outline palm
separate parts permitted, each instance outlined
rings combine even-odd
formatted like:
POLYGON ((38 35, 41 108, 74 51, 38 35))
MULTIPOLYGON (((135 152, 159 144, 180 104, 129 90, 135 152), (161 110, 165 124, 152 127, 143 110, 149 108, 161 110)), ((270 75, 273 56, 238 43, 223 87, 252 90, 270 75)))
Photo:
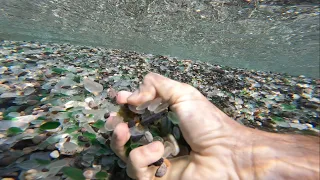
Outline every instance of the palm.
MULTIPOLYGON (((212 104, 201 94, 197 90, 190 88, 189 92, 185 91, 184 95, 172 100, 176 103, 170 108, 177 113, 180 121, 179 125, 183 135, 192 150, 190 151, 189 161, 180 177, 182 179, 206 179, 218 179, 237 176, 237 170, 229 167, 238 166, 234 163, 235 155, 238 148, 233 146, 242 147, 242 144, 237 144, 236 138, 238 140, 240 135, 239 133, 243 128, 227 116, 212 104), (205 172, 210 169, 218 171, 213 178, 211 173, 209 177, 203 177, 209 174, 205 172)), ((179 91, 179 89, 172 89, 172 91, 179 91)), ((173 94, 177 94, 177 92, 169 92, 173 94)))

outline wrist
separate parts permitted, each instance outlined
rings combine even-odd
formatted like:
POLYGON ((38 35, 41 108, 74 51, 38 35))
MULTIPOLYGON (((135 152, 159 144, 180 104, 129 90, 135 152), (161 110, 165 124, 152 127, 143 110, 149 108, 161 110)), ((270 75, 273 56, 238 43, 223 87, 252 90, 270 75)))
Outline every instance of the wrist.
POLYGON ((319 137, 313 137, 294 135, 289 135, 277 134, 253 130, 255 135, 253 139, 252 150, 252 169, 254 179, 298 179, 302 178, 313 179, 319 179, 319 137))

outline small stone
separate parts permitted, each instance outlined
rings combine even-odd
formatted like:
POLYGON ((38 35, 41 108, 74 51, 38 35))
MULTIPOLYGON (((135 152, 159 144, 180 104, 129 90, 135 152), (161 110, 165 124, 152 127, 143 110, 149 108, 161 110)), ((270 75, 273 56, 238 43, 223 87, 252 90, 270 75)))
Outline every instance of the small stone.
POLYGON ((291 121, 293 122, 292 123, 300 124, 299 123, 301 122, 299 120, 295 119, 291 121))
POLYGON ((115 89, 111 88, 110 87, 107 91, 108 94, 111 99, 115 98, 117 95, 117 93, 115 89))
POLYGON ((167 171, 167 167, 165 163, 162 163, 161 165, 157 170, 155 174, 156 177, 161 177, 165 175, 167 171))
POLYGON ((261 86, 261 84, 257 83, 253 84, 252 83, 252 87, 256 88, 260 88, 261 86))
POLYGON ((162 139, 160 136, 156 136, 153 138, 153 142, 156 141, 160 141, 160 142, 164 143, 163 137, 162 139))
POLYGON ((119 160, 118 158, 117 163, 120 168, 126 168, 126 163, 120 159, 119 160))
POLYGON ((24 89, 24 95, 26 95, 26 96, 31 94, 35 92, 35 89, 32 87, 26 87, 28 88, 24 89))
POLYGON ((164 162, 164 158, 160 158, 160 159, 152 164, 152 165, 157 166, 162 166, 160 165, 164 162))
POLYGON ((6 135, 1 133, 0 134, 0 138, 2 138, 6 137, 6 135))
POLYGON ((153 141, 153 137, 151 133, 148 131, 146 131, 144 137, 145 135, 146 139, 149 143, 153 141))
POLYGON ((260 126, 262 126, 262 123, 260 121, 256 121, 256 124, 260 126))
POLYGON ((293 94, 292 98, 296 100, 300 98, 301 97, 297 94, 293 94))
POLYGON ((55 144, 51 144, 47 146, 46 149, 48 150, 52 150, 56 149, 55 144))
POLYGON ((308 129, 308 126, 304 124, 301 124, 289 123, 292 128, 296 128, 300 130, 303 130, 308 129))
POLYGON ((34 174, 38 172, 36 169, 31 169, 27 171, 26 174, 34 174))
POLYGON ((50 153, 50 157, 55 159, 59 157, 60 155, 58 151, 56 150, 55 150, 50 153))
POLYGON ((0 167, 4 167, 9 165, 17 160, 19 157, 11 156, 7 156, 9 157, 5 157, 1 159, 0 160, 0 167))
POLYGON ((25 180, 31 180, 38 179, 36 177, 38 173, 38 171, 34 169, 32 169, 28 170, 27 172, 25 172, 24 176, 25 180))
POLYGON ((118 124, 123 122, 123 117, 122 117, 118 115, 114 116, 110 116, 106 121, 105 126, 104 126, 107 131, 113 131, 114 129, 118 124))
POLYGON ((87 179, 92 179, 93 178, 95 174, 93 170, 89 169, 90 170, 86 170, 83 174, 83 176, 87 179))
POLYGON ((44 168, 40 171, 44 172, 48 172, 50 170, 46 168, 44 168))
POLYGON ((78 136, 78 140, 84 142, 88 142, 90 140, 86 137, 82 136, 78 136))
POLYGON ((104 116, 105 120, 106 119, 110 117, 110 113, 105 113, 104 116))
POLYGON ((308 123, 304 124, 310 129, 314 128, 313 127, 313 125, 308 123))
POLYGON ((88 106, 92 109, 98 109, 98 103, 97 105, 94 101, 90 101, 88 104, 88 106))
POLYGON ((277 121, 276 124, 281 127, 288 128, 290 127, 290 123, 287 122, 277 121))
POLYGON ((113 156, 103 156, 101 159, 101 165, 104 166, 109 166, 113 164, 115 159, 115 157, 113 156))
POLYGON ((77 151, 78 145, 74 143, 70 142, 66 142, 62 145, 63 146, 59 148, 61 154, 68 155, 72 155, 76 153, 77 151))
POLYGON ((24 154, 29 154, 37 149, 37 146, 33 146, 29 147, 23 148, 23 150, 22 150, 24 154))
POLYGON ((318 98, 313 97, 313 98, 310 99, 310 101, 320 104, 320 99, 318 98))
POLYGON ((32 141, 34 144, 38 144, 44 140, 46 138, 47 138, 45 134, 40 134, 36 136, 32 139, 32 141))
POLYGON ((131 137, 130 137, 132 142, 137 142, 144 137, 142 136, 144 135, 131 135, 131 137))
POLYGON ((172 132, 174 137, 178 140, 180 139, 181 133, 179 127, 175 126, 174 125, 172 132))
POLYGON ((243 100, 239 98, 235 98, 235 103, 239 105, 242 104, 243 104, 243 100))
POLYGON ((128 120, 128 127, 130 128, 135 126, 136 122, 134 120, 130 120, 129 122, 128 120))

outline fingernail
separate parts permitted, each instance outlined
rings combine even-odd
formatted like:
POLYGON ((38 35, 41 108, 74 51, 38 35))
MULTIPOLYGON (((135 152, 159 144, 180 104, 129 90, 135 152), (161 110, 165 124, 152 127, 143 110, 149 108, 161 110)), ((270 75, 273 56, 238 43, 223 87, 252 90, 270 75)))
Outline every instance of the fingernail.
POLYGON ((147 147, 150 151, 154 152, 158 150, 159 148, 159 144, 157 143, 151 143, 147 145, 147 147))

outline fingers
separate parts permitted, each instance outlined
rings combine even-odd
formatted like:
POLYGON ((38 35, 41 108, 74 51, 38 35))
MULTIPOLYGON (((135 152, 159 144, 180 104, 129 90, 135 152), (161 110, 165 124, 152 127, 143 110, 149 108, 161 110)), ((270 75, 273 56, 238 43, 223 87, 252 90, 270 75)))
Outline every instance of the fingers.
POLYGON ((130 104, 138 106, 139 105, 147 101, 155 99, 156 97, 160 97, 165 101, 169 102, 171 104, 175 104, 178 99, 183 96, 187 93, 190 93, 190 90, 195 90, 191 86, 187 86, 184 84, 170 79, 155 73, 150 73, 144 77, 143 83, 140 86, 139 90, 134 92, 130 97, 129 95, 127 102, 130 104))
POLYGON ((153 166, 147 167, 151 164, 155 162, 161 158, 164 152, 164 148, 162 143, 158 141, 156 141, 147 145, 134 149, 130 152, 127 167, 127 173, 129 177, 136 179, 153 179, 154 175, 155 175, 156 167, 153 166))
POLYGON ((118 104, 126 104, 127 102, 128 97, 132 95, 132 93, 127 91, 121 91, 117 93, 116 100, 118 104))
POLYGON ((155 73, 149 73, 144 79, 142 84, 140 85, 138 90, 133 93, 125 91, 120 91, 117 96, 117 102, 120 104, 126 104, 126 103, 137 106, 143 103, 156 98, 156 97, 160 97, 164 100, 172 104, 178 103, 180 97, 182 102, 183 101, 191 99, 196 99, 203 98, 203 95, 193 87, 186 84, 175 81, 155 73))
POLYGON ((154 85, 152 81, 145 80, 147 79, 147 75, 144 79, 143 83, 139 86, 139 90, 135 91, 128 99, 128 103, 133 105, 137 105, 141 104, 150 100, 152 100, 156 97, 157 93, 157 92, 154 85))
POLYGON ((126 150, 124 146, 126 143, 130 138, 129 128, 128 128, 127 124, 123 123, 121 123, 117 125, 113 133, 111 141, 111 147, 114 152, 125 162, 127 161, 127 158, 125 154, 126 150))

